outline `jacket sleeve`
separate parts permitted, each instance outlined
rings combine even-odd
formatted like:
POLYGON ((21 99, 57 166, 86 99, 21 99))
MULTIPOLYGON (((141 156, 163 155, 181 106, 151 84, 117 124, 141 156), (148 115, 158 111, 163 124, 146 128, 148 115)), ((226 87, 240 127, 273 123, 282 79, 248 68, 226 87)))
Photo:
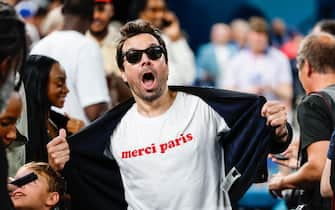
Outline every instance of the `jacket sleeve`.
POLYGON ((134 101, 128 99, 128 101, 116 107, 105 114, 93 123, 79 132, 70 137, 68 140, 70 147, 70 160, 65 166, 63 173, 67 182, 68 191, 71 196, 71 205, 73 210, 90 210, 94 209, 98 210, 113 209, 119 210, 122 209, 127 209, 127 204, 124 195, 124 190, 120 172, 116 161, 108 158, 104 155, 105 149, 108 146, 111 134, 124 114, 134 101))

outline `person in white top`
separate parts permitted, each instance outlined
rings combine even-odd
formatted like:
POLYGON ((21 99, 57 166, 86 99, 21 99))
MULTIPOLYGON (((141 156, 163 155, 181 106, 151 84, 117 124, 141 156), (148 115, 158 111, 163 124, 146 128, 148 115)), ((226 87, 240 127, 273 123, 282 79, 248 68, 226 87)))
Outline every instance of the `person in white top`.
POLYGON ((105 75, 107 79, 110 96, 112 101, 111 105, 114 106, 121 102, 127 100, 131 95, 129 89, 123 81, 120 76, 120 71, 116 63, 116 49, 117 41, 120 37, 119 29, 115 27, 111 27, 110 21, 114 14, 114 6, 112 0, 94 0, 94 12, 93 21, 89 29, 86 33, 86 37, 87 37, 95 41, 100 47, 103 57, 105 75))
POLYGON ((250 29, 248 33, 248 48, 241 50, 232 60, 226 71, 226 74, 222 81, 222 87, 224 88, 264 95, 269 100, 279 100, 286 103, 289 108, 292 99, 293 89, 291 71, 288 58, 282 53, 268 44, 268 27, 266 21, 258 17, 254 17, 249 20, 250 25, 250 29))
POLYGON ((223 23, 216 23, 212 25, 210 35, 210 42, 204 44, 199 47, 197 55, 197 67, 198 65, 197 74, 197 85, 204 86, 209 86, 218 87, 221 82, 225 76, 225 72, 233 55, 235 55, 238 50, 237 47, 229 43, 230 39, 231 30, 229 26, 223 23))
POLYGON ((85 0, 86 1, 72 0, 66 0, 62 9, 64 16, 64 25, 61 31, 54 32, 47 36, 34 46, 30 54, 44 55, 53 58, 58 61, 64 68, 68 78, 67 85, 70 91, 67 97, 62 111, 78 119, 82 120, 87 124, 97 118, 108 109, 109 98, 107 84, 104 74, 102 56, 98 45, 93 41, 83 35, 89 27, 92 20, 93 12, 93 1, 85 0))

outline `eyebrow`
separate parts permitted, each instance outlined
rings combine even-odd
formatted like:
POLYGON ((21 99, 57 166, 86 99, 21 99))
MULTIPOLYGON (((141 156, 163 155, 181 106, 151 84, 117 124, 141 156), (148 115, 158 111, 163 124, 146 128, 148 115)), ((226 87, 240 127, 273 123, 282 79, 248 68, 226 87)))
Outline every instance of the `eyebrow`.
POLYGON ((18 120, 16 119, 18 118, 7 116, 9 117, 6 116, 4 117, 0 117, 0 121, 6 120, 10 121, 10 122, 18 120))
MULTIPOLYGON (((143 49, 144 50, 151 47, 160 46, 159 42, 158 44, 156 43, 152 43, 152 44, 147 47, 148 48, 143 49)), ((129 49, 124 52, 126 52, 130 50, 142 50, 142 49, 130 48, 129 49)))
POLYGON ((53 79, 58 80, 65 80, 66 78, 66 76, 64 75, 58 75, 53 79))

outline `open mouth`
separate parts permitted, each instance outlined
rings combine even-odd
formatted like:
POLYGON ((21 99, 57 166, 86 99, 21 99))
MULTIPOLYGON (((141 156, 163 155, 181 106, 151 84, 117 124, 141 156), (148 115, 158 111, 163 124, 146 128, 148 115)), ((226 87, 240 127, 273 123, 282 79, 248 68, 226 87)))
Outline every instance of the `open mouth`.
POLYGON ((144 73, 142 77, 142 82, 147 90, 148 89, 149 89, 153 87, 155 81, 155 77, 153 73, 149 72, 145 73, 144 73))
POLYGON ((16 198, 22 197, 26 195, 25 194, 21 192, 14 192, 11 196, 11 197, 16 198))

